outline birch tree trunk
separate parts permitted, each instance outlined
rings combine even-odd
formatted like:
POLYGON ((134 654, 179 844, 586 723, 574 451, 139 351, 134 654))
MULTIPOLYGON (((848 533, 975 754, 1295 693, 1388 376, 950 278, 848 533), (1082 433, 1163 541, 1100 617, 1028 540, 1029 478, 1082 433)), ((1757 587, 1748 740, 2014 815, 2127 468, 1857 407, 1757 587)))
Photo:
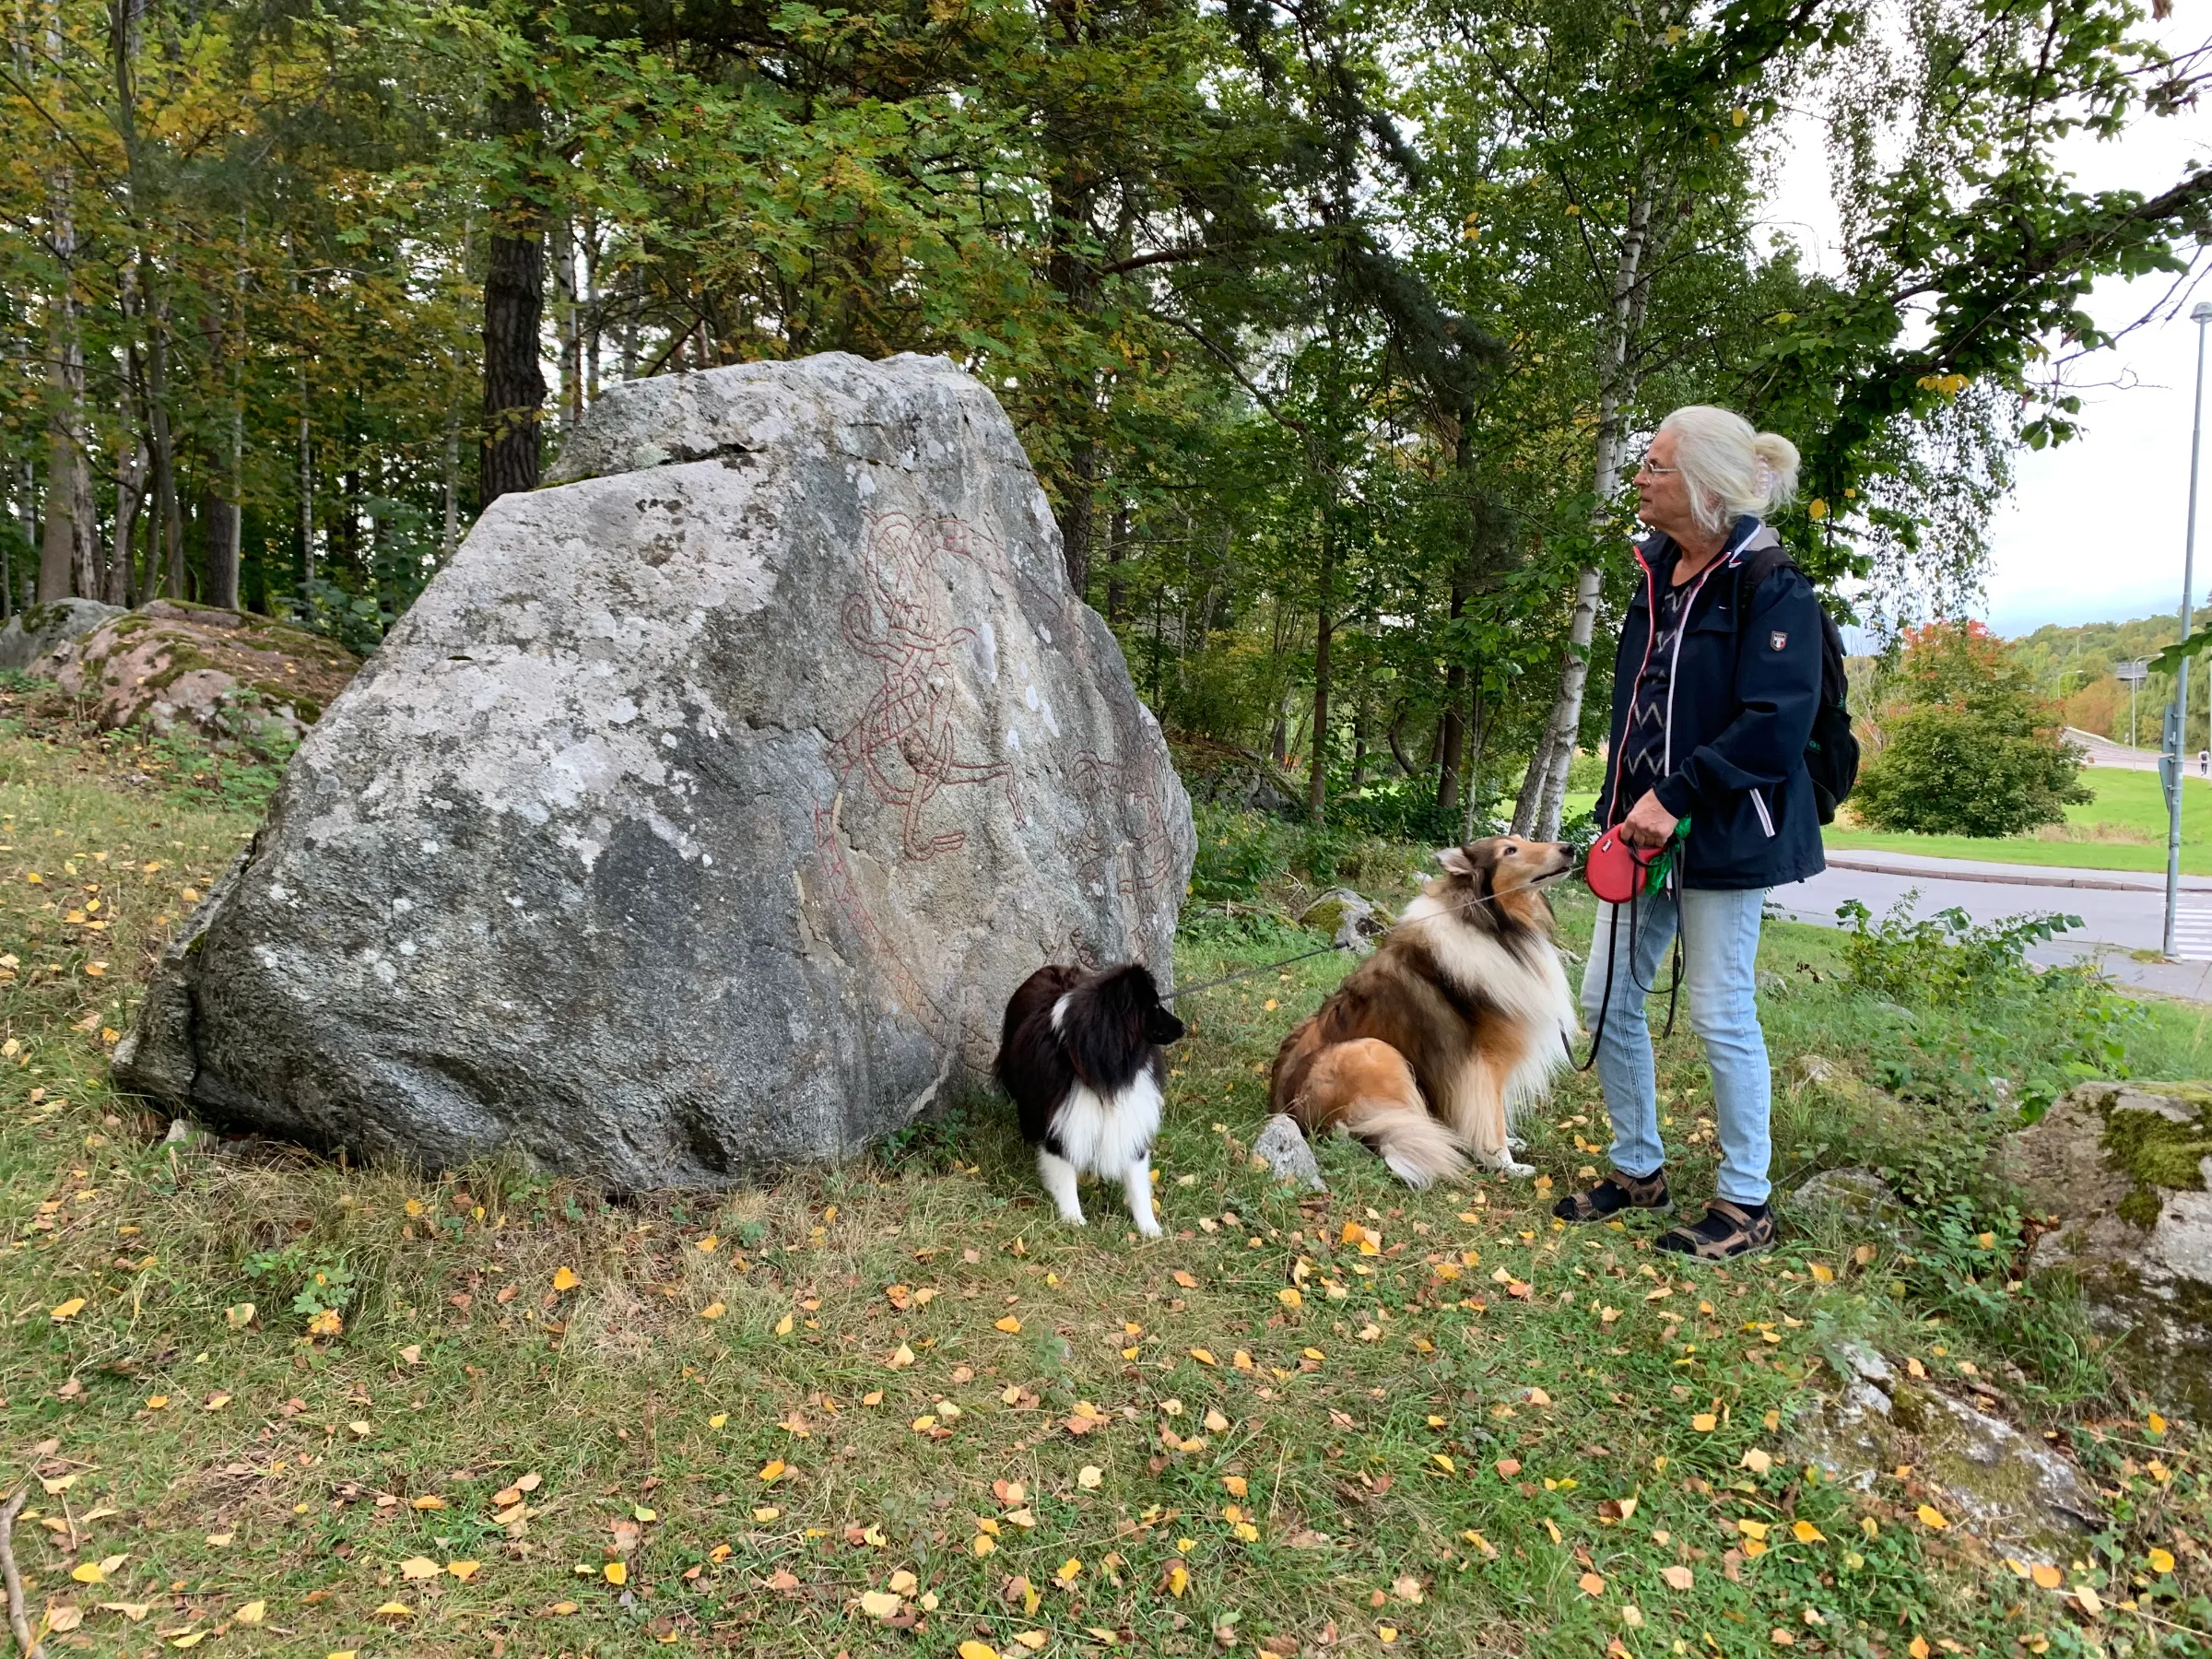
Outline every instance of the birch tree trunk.
MULTIPOLYGON (((1595 524, 1604 525, 1608 503, 1618 489, 1624 407, 1633 396, 1635 378, 1631 350, 1645 307, 1644 261, 1651 229, 1655 182, 1654 169, 1646 163, 1632 197, 1610 288, 1607 327, 1600 347, 1598 418, 1594 457, 1594 488, 1599 505, 1595 524)), ((1579 572, 1558 695, 1517 800, 1512 830, 1516 835, 1548 841, 1558 835, 1566 777, 1579 729, 1603 571, 1594 564, 1579 572)))

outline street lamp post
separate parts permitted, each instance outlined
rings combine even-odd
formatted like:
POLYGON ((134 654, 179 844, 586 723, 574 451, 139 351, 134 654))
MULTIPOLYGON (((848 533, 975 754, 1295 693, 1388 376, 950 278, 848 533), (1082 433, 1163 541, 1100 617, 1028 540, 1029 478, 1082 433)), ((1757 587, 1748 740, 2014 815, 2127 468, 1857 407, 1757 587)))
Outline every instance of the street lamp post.
POLYGON ((2131 659, 2122 663, 2113 669, 2115 677, 2130 687, 2130 732, 2129 747, 2134 750, 2137 746, 2136 700, 2139 687, 2147 678, 2147 663, 2146 659, 2131 659))
MULTIPOLYGON (((2166 753, 2160 758, 2170 807, 2163 953, 2169 960, 2176 959, 2183 759, 2188 696, 2189 664, 2185 656, 2179 665, 2174 699, 2168 711, 2166 753)), ((2190 634, 2194 572, 2194 547, 2196 521, 2206 324, 2212 322, 2212 301, 2199 301, 2188 315, 2199 329, 2196 371, 2194 388, 2191 462, 2184 556, 2184 582, 2180 608, 2181 639, 2186 641, 2190 634)))

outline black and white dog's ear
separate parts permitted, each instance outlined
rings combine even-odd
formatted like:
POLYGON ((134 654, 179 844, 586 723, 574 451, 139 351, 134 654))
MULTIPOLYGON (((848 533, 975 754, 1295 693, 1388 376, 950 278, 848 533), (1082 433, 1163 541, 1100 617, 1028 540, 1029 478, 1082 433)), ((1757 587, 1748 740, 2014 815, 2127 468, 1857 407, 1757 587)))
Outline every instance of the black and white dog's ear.
POLYGON ((1433 855, 1438 865, 1449 873, 1464 876, 1474 876, 1478 873, 1475 865, 1469 858, 1465 849, 1458 847, 1447 847, 1436 851, 1433 855))

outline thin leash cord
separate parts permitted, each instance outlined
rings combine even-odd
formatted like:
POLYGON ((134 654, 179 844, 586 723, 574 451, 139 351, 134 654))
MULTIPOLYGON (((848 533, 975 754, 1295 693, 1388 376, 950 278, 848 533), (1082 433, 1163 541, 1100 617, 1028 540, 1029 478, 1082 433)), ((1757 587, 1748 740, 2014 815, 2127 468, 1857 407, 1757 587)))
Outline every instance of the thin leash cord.
MULTIPOLYGON (((1669 869, 1665 881, 1675 906, 1675 932, 1672 946, 1672 982, 1668 987, 1669 1006, 1660 1041, 1670 1040, 1675 1027, 1685 959, 1682 890, 1678 862, 1669 869)), ((1597 1023, 1587 1057, 1574 1065, 1577 1072, 1587 1073, 1595 1065, 1610 1013, 1615 969, 1618 958, 1621 906, 1614 904, 1611 908, 1606 971, 1597 1023)), ((1655 992, 1655 985, 1646 986, 1636 976, 1635 961, 1641 894, 1631 899, 1628 906, 1630 938, 1630 978, 1631 986, 1648 997, 1655 992)))
MULTIPOLYGON (((1325 946, 1270 963, 1259 965, 1178 989, 1160 1000, 1167 1003, 1228 983, 1277 970, 1295 963, 1354 947, 1353 940, 1325 946)), ((1457 908, 1463 910, 1494 902, 1513 892, 1547 887, 1573 873, 1568 870, 1500 890, 1485 898, 1475 899, 1457 908)), ((1384 936, 1406 924, 1401 923, 1385 931, 1384 936)))

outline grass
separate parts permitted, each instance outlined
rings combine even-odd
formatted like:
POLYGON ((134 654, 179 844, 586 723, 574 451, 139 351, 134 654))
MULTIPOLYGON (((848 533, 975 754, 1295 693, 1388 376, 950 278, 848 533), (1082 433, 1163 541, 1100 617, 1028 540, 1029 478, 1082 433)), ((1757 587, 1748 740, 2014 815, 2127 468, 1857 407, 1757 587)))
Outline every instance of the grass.
MULTIPOLYGON (((2161 787, 2157 774, 2110 768, 2085 769, 2083 776, 2095 791, 2095 801, 2068 808, 2067 822, 2029 835, 1998 839, 1887 833, 1832 825, 1822 832, 1825 843, 1834 850, 1894 851, 1930 856, 2119 871, 2164 871, 2166 861, 2167 814, 2161 787)), ((2189 875, 2212 875, 2212 782, 2194 777, 2184 781, 2181 868, 2189 875)))
MULTIPOLYGON (((1546 1214, 1556 1193, 1602 1166, 1603 1108, 1587 1078, 1571 1077, 1531 1129, 1535 1184, 1482 1178, 1413 1195, 1351 1143, 1319 1147, 1331 1192, 1306 1197, 1270 1184, 1249 1164, 1273 1046, 1347 967, 1323 958, 1206 994, 1178 1052, 1159 1162, 1165 1240, 1139 1244, 1100 1189, 1083 1233, 1055 1223, 1004 1108, 978 1098, 854 1163, 734 1194, 678 1194, 614 1207, 581 1184, 493 1162, 436 1176, 334 1162, 257 1141, 163 1143, 165 1124, 106 1088, 102 1058, 153 949, 251 827, 250 801, 159 778, 90 739, 18 725, 0 738, 0 1216, 9 1235, 0 1386, 6 1483, 40 1476, 15 1545, 53 1653, 403 1655, 830 1654, 1771 1654, 1781 1645, 1847 1654, 2198 1653, 2212 1614, 2205 1439, 2179 1422, 2156 1432, 2059 1285, 2018 1281, 2028 1234, 1947 1230, 1908 1258, 1882 1241, 1814 1231, 1755 1264, 1694 1272, 1654 1253, 1645 1224, 1568 1232, 1546 1214), (2096 1618, 2001 1566, 1958 1515, 1936 1530, 1910 1468, 1850 1491, 1790 1460, 1791 1420, 1829 1380, 1828 1345, 1850 1334, 1949 1379, 1972 1365, 2115 1492, 2114 1518, 2059 1569, 2108 1604, 2096 1618)), ((1920 1169, 1933 1129, 1987 1136, 1989 1077, 2057 1065, 2048 1021, 1902 1009, 1852 989, 1835 931, 1776 924, 1768 932, 1778 1172, 1860 1159, 1920 1169), (1807 1081, 1807 1053, 1832 1056, 1846 1080, 1807 1081)), ((1191 979, 1307 947, 1259 894, 1235 915, 1194 914, 1179 964, 1191 979)), ((1662 1046, 1660 1080, 1684 1194, 1709 1190, 1713 1124, 1688 1030, 1662 1046)), ((2129 1035, 2162 1068, 2205 1068, 2202 1022, 2154 1006, 2129 1035)), ((1587 909, 1566 899, 1566 936, 1587 936, 1587 909)))

